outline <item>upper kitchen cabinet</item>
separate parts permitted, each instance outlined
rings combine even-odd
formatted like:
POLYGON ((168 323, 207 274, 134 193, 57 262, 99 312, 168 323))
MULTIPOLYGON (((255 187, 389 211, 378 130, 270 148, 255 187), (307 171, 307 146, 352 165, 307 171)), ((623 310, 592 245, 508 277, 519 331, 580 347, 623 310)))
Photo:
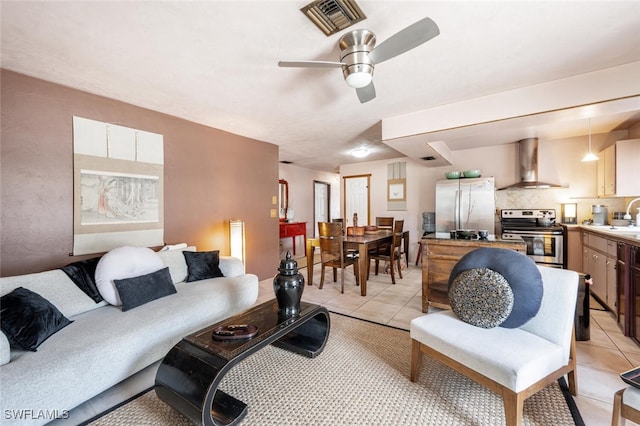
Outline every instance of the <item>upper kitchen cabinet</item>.
POLYGON ((600 153, 598 162, 597 173, 597 184, 598 196, 613 197, 630 197, 640 195, 640 139, 630 139, 628 140, 620 140, 600 153))

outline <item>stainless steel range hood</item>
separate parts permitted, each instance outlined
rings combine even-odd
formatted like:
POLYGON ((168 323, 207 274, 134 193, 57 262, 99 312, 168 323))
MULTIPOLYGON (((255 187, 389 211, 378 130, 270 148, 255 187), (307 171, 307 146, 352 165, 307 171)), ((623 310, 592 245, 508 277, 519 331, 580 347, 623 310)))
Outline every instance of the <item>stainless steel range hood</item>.
POLYGON ((538 181, 538 138, 529 138, 518 141, 519 149, 519 162, 518 166, 519 168, 520 182, 499 189, 531 189, 554 188, 562 187, 560 185, 543 182, 538 181))

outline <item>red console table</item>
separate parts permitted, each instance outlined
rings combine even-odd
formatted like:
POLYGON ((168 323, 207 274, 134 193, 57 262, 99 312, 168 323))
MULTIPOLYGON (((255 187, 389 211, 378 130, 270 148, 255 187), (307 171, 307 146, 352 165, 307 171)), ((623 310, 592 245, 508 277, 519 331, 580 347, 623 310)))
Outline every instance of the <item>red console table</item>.
POLYGON ((306 256, 306 222, 280 222, 280 239, 285 238, 291 237, 293 242, 293 255, 296 255, 296 236, 303 236, 303 247, 305 251, 304 253, 306 256))

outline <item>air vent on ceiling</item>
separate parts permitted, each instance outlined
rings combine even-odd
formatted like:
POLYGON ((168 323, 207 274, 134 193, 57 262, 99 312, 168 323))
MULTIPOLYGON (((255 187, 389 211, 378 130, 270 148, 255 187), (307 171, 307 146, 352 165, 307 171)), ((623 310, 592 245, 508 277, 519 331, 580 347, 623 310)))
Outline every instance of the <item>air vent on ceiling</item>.
POLYGON ((421 157, 421 159, 427 161, 431 161, 436 160, 436 157, 434 156, 423 156, 425 157, 421 157))
POLYGON ((367 18, 354 0, 316 0, 300 9, 325 35, 329 36, 367 18))
POLYGON ((280 163, 283 164, 292 164, 292 161, 285 160, 281 160, 280 163))

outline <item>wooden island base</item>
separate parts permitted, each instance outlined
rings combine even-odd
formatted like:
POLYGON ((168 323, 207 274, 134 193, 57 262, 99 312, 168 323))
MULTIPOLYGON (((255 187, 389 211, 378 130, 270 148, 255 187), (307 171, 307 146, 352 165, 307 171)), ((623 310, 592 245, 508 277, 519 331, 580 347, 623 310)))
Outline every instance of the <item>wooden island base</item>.
POLYGON ((442 236, 437 232, 435 235, 430 235, 422 239, 423 250, 422 255, 422 312, 427 313, 429 306, 444 309, 450 309, 448 294, 448 282, 451 271, 457 262, 467 253, 478 248, 487 247, 510 249, 526 254, 526 243, 521 239, 503 239, 499 236, 492 236, 487 240, 474 239, 470 240, 458 239, 451 239, 447 233, 442 236))

